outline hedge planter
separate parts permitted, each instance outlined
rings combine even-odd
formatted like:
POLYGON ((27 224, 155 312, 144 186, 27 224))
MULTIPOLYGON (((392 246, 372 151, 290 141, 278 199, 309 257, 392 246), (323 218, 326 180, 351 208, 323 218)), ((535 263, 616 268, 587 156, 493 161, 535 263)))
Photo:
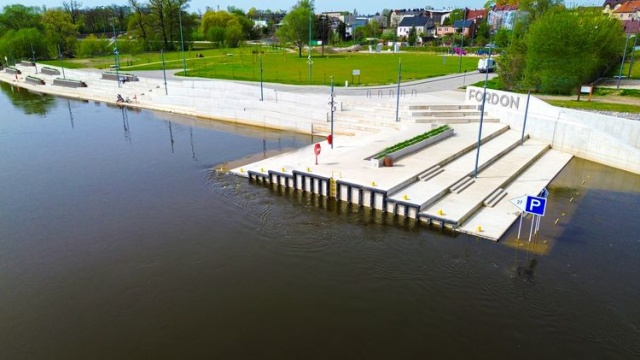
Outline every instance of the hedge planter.
POLYGON ((433 130, 417 137, 395 145, 382 152, 364 159, 368 162, 375 168, 378 168, 382 166, 392 166, 395 161, 404 156, 420 150, 453 135, 455 130, 445 125, 444 126, 433 130), (425 137, 420 141, 419 137, 425 137))
POLYGON ((21 71, 13 67, 7 67, 6 69, 5 67, 5 72, 16 75, 21 74, 21 71))
POLYGON ((42 67, 41 69, 41 73, 47 75, 60 75, 60 71, 58 69, 47 67, 42 67))
POLYGON ((82 81, 69 79, 64 79, 56 78, 58 79, 54 79, 53 84, 54 85, 73 88, 83 87, 87 87, 86 83, 82 81))
POLYGON ((21 61, 20 65, 23 66, 34 66, 36 65, 35 62, 29 61, 21 61))
POLYGON ((26 82, 31 84, 38 85, 45 85, 44 79, 43 81, 42 79, 32 76, 27 76, 25 79, 26 82))

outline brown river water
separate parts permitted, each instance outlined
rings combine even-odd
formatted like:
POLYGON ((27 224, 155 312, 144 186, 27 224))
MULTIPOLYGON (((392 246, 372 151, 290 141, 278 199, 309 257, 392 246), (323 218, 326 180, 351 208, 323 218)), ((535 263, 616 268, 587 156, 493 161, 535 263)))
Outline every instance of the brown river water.
MULTIPOLYGON (((209 121, 32 94, 1 84, 0 91, 0 359, 499 359, 640 359, 640 176, 574 158, 549 186, 549 203, 535 242, 516 241, 517 222, 498 243, 428 227, 372 211, 292 191, 267 187, 214 170, 226 164, 246 162, 320 141, 310 136, 230 125, 209 121)), ((523 232, 528 238, 530 219, 524 219, 523 232)))

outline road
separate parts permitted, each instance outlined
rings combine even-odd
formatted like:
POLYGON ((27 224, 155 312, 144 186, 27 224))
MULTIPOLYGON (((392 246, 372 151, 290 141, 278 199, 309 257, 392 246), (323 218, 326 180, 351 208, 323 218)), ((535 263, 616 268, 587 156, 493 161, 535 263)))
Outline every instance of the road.
MULTIPOLYGON (((424 93, 448 90, 454 90, 464 86, 482 81, 487 78, 487 74, 475 71, 464 74, 455 74, 401 83, 401 90, 409 94, 414 91, 418 93, 424 93)), ((378 86, 370 86, 344 87, 343 84, 335 84, 334 91, 336 95, 368 96, 389 95, 392 90, 394 94, 397 89, 397 84, 393 84, 378 86)), ((301 93, 328 93, 328 86, 310 85, 294 85, 271 83, 263 83, 264 88, 281 91, 295 91, 301 93)), ((149 71, 135 71, 137 76, 158 79, 163 79, 163 72, 160 70, 153 70, 149 71)), ((167 78, 177 80, 216 80, 207 78, 198 78, 174 76, 174 74, 182 70, 172 70, 167 72, 167 78)), ((233 81, 237 83, 248 84, 259 86, 258 82, 233 81)), ((496 76, 494 72, 488 75, 489 80, 496 76)))

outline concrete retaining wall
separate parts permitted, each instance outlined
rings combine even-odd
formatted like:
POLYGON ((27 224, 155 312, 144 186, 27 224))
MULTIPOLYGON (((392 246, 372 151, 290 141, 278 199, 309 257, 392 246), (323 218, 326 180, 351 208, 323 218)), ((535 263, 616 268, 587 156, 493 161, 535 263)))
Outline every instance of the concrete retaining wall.
MULTIPOLYGON (((640 174, 640 121, 636 121, 612 116, 551 106, 538 98, 530 96, 525 133, 535 139, 539 139, 549 142, 553 148, 590 160, 634 173, 640 174)), ((491 115, 499 118, 502 123, 506 123, 513 129, 522 130, 524 122, 524 116, 527 103, 527 95, 487 89, 485 101, 485 110, 491 115)), ((481 106, 483 97, 483 88, 473 87, 468 87, 466 91, 465 103, 481 106)))

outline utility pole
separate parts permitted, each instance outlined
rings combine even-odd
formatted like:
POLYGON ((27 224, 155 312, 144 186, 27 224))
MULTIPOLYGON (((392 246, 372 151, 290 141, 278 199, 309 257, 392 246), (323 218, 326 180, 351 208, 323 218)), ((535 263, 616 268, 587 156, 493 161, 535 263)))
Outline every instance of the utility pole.
POLYGON ((183 63, 183 71, 185 76, 187 75, 186 64, 184 49, 184 43, 182 26, 181 17, 181 8, 182 4, 181 4, 178 10, 179 20, 180 31, 181 43, 181 47, 183 63))

